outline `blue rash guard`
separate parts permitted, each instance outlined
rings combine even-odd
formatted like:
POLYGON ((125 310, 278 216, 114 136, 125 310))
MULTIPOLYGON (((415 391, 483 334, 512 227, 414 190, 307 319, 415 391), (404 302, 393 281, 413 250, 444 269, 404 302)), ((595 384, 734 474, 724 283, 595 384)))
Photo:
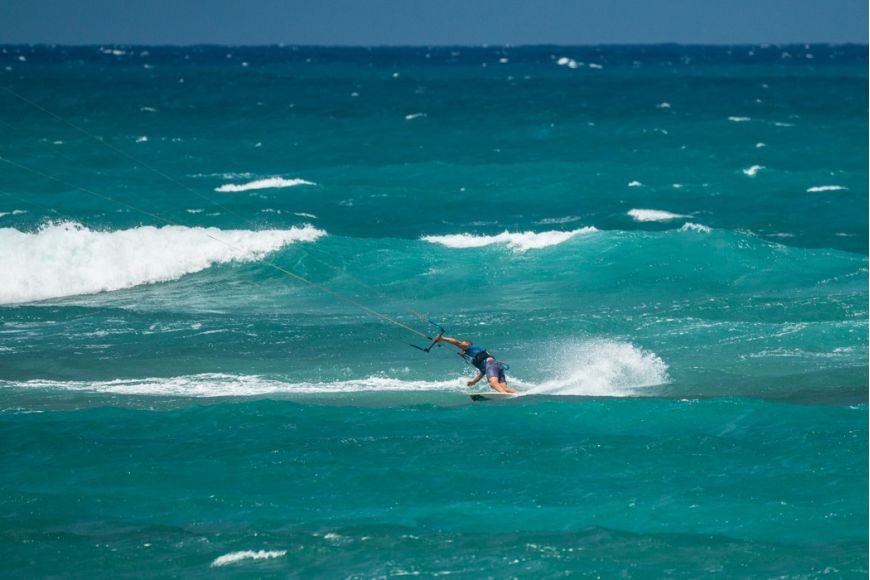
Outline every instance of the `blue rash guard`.
POLYGON ((470 343, 468 348, 463 353, 471 363, 474 366, 482 373, 486 374, 486 360, 489 356, 485 349, 470 343), (484 353, 488 356, 479 356, 484 353), (477 357, 477 362, 474 361, 477 357))

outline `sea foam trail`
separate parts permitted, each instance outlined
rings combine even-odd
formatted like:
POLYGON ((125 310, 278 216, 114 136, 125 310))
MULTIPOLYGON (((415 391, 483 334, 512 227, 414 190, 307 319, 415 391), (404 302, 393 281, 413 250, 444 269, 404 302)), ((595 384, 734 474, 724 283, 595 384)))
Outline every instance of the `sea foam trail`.
MULTIPOLYGON (((246 397, 283 394, 294 395, 390 392, 447 392, 462 394, 488 389, 484 383, 472 390, 466 386, 467 376, 440 380, 402 379, 384 376, 376 376, 334 381, 303 381, 293 382, 256 375, 203 373, 192 375, 89 381, 30 380, 21 382, 0 380, 0 388, 28 388, 148 396, 173 396, 198 398, 221 397, 246 397)), ((564 373, 542 383, 518 380, 508 371, 508 383, 529 394, 605 396, 625 396, 636 394, 639 389, 668 382, 667 365, 656 355, 624 342, 601 340, 565 344, 550 349, 554 358, 549 368, 564 369, 564 373)))
POLYGON ((689 216, 682 214, 678 214, 662 210, 648 209, 632 209, 626 213, 636 221, 641 222, 657 222, 689 217, 689 216))
POLYGON ((279 177, 268 178, 257 180, 242 184, 224 184, 214 189, 218 192, 240 192, 252 190, 276 188, 285 188, 303 185, 316 185, 315 183, 302 179, 295 178, 293 179, 287 179, 279 177))
POLYGON ((18 303, 129 288, 134 286, 172 280, 206 269, 214 264, 235 261, 253 261, 288 244, 301 241, 314 241, 327 233, 308 225, 282 230, 255 231, 175 226, 157 227, 149 226, 113 231, 95 231, 73 222, 51 223, 32 233, 0 227, 0 304, 18 303))
POLYGON ((489 236, 484 236, 468 234, 456 234, 437 236, 424 236, 420 240, 443 245, 450 248, 479 248, 497 244, 505 245, 513 250, 522 252, 532 249, 539 249, 560 244, 578 235, 590 234, 599 231, 594 227, 586 227, 568 231, 549 231, 537 233, 529 231, 513 233, 506 231, 500 234, 489 236))
POLYGON ((666 363, 654 353, 641 349, 630 343, 610 340, 591 340, 564 344, 551 349, 554 359, 550 367, 560 370, 560 375, 534 386, 520 381, 515 382, 529 394, 604 396, 628 396, 636 394, 641 389, 669 382, 666 363))
POLYGON ((131 379, 118 379, 107 381, 65 381, 33 380, 22 382, 0 381, 0 387, 51 389, 134 395, 198 397, 243 397, 282 394, 317 394, 371 392, 450 391, 469 391, 463 379, 443 380, 439 381, 407 380, 377 376, 330 382, 290 382, 254 375, 240 375, 217 373, 200 374, 171 377, 154 377, 131 379))

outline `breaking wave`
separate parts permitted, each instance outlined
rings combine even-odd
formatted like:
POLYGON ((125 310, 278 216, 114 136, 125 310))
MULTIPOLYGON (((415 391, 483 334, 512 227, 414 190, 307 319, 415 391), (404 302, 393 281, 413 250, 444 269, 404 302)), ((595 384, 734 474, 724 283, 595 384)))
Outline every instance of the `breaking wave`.
POLYGON ((502 244, 513 250, 521 252, 533 249, 539 249, 560 244, 576 236, 598 232, 597 228, 591 226, 568 231, 549 231, 537 233, 529 231, 513 233, 506 231, 496 235, 475 235, 466 233, 437 236, 425 236, 421 238, 425 242, 436 243, 451 248, 479 248, 497 244, 502 244))
POLYGON ((13 228, 0 228, 0 270, 5 274, 0 280, 0 304, 19 303, 123 289, 145 284, 175 280, 187 274, 201 271, 215 264, 236 261, 254 261, 290 243, 315 241, 327 233, 309 225, 281 230, 256 231, 176 226, 157 227, 147 226, 115 231, 95 231, 74 222, 48 223, 35 232, 23 232, 13 228))

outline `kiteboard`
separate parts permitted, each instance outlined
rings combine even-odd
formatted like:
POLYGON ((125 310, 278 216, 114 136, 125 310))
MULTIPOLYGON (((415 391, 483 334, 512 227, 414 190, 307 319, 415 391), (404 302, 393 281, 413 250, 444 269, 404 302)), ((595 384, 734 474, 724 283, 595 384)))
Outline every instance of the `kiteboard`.
POLYGON ((495 391, 488 392, 483 392, 471 394, 470 397, 472 401, 501 400, 505 400, 515 398, 520 395, 516 393, 506 393, 495 391))

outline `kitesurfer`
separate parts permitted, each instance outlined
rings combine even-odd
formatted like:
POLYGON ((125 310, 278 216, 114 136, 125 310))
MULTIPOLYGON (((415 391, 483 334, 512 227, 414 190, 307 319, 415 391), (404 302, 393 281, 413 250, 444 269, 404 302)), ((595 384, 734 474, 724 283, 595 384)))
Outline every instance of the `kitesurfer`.
POLYGON ((474 378, 467 382, 467 386, 473 386, 485 376, 489 384, 494 390, 505 393, 518 393, 515 389, 507 385, 505 375, 506 365, 493 357, 483 348, 478 346, 467 340, 460 340, 446 336, 440 335, 434 341, 439 342, 445 342, 453 345, 460 349, 459 354, 469 362, 478 372, 474 378))

